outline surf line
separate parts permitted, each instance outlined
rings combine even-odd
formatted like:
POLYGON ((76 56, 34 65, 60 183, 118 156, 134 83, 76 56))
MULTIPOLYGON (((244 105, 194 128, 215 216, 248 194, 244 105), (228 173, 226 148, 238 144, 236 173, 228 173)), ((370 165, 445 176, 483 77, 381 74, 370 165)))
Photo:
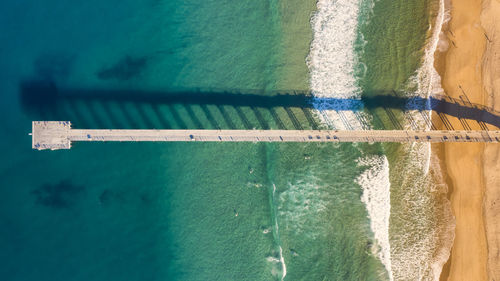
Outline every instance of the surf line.
POLYGON ((278 212, 277 213, 276 194, 276 186, 273 182, 272 185, 272 191, 269 197, 270 197, 269 202, 270 200, 271 214, 273 226, 273 237, 276 244, 279 249, 279 260, 277 259, 272 259, 273 261, 278 262, 280 263, 281 267, 281 273, 282 271, 281 279, 282 281, 286 278, 287 271, 282 248, 279 232, 278 220, 277 216, 278 212))

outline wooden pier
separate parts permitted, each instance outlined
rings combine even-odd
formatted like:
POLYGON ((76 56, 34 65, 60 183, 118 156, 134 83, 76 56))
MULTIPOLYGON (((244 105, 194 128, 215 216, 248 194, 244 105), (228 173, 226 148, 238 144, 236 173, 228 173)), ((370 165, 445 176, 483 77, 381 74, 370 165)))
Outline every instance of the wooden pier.
POLYGON ((32 126, 32 148, 40 150, 48 149, 53 150, 71 148, 71 143, 75 141, 104 141, 127 142, 147 141, 152 142, 396 142, 400 143, 409 142, 491 142, 495 143, 500 142, 500 131, 450 131, 442 130, 420 131, 390 130, 153 130, 104 129, 100 130, 92 129, 72 129, 70 121, 33 121, 32 126))

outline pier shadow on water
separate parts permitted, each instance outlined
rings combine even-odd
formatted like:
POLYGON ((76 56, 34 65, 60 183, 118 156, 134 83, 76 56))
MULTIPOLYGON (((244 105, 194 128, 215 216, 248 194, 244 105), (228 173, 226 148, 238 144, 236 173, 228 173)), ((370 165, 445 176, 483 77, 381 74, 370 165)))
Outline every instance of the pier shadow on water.
POLYGON ((178 129, 326 129, 325 125, 320 122, 315 107, 319 106, 323 110, 334 111, 346 129, 360 127, 345 118, 345 112, 353 112, 356 120, 364 129, 371 125, 376 129, 404 129, 404 123, 416 128, 415 113, 432 128, 441 127, 451 130, 470 130, 473 126, 488 130, 488 125, 500 127, 500 113, 490 108, 469 102, 466 96, 455 99, 445 96, 435 96, 431 98, 407 97, 392 91, 383 91, 364 93, 361 99, 314 98, 310 91, 298 90, 268 91, 233 89, 183 89, 159 91, 60 88, 52 81, 22 81, 19 87, 21 104, 25 112, 34 120, 70 120, 75 128, 178 129), (455 128, 447 118, 451 116, 460 120, 461 128, 455 128), (432 120, 427 116, 426 111, 432 111, 439 117, 432 120), (373 118, 368 122, 360 113, 366 113, 373 118), (471 121, 477 123, 471 126, 471 121))

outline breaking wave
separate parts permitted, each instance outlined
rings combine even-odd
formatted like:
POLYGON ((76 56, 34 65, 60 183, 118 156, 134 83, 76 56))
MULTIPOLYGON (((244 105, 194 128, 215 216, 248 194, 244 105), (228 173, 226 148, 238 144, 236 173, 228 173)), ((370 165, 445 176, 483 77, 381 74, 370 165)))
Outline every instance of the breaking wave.
POLYGON ((314 35, 307 61, 310 72, 311 89, 314 96, 318 98, 314 100, 314 107, 319 111, 321 120, 331 127, 342 129, 360 129, 364 126, 359 122, 356 113, 351 111, 336 112, 328 109, 332 105, 325 104, 324 97, 336 98, 359 98, 361 94, 355 74, 355 67, 358 63, 354 50, 355 43, 357 38, 358 15, 360 10, 360 1, 356 0, 335 1, 319 0, 317 4, 317 10, 311 20, 314 35))
POLYGON ((389 164, 386 156, 374 156, 357 160, 359 166, 368 166, 369 168, 362 173, 357 179, 357 183, 362 187, 363 191, 361 200, 366 206, 370 220, 370 225, 376 240, 379 247, 373 249, 375 254, 377 255, 384 265, 389 275, 389 280, 393 281, 393 276, 391 266, 391 258, 389 236, 389 220, 391 212, 390 195, 389 168, 389 164))

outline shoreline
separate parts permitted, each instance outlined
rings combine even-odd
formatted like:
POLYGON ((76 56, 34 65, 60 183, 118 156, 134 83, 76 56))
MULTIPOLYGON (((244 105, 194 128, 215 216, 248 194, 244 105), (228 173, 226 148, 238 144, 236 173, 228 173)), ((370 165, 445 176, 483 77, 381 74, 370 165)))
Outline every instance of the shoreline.
MULTIPOLYGON (((450 203, 451 208, 451 196, 453 193, 453 182, 447 170, 445 151, 445 147, 443 143, 431 144, 431 154, 436 155, 438 162, 433 164, 438 166, 443 179, 441 183, 445 183, 447 187, 446 198, 450 203)), ((443 38, 443 33, 448 27, 450 21, 446 21, 441 27, 438 44, 446 43, 447 45, 446 50, 440 51, 439 45, 434 54, 434 67, 441 79, 441 87, 445 90, 442 84, 446 68, 446 56, 451 45, 450 41, 447 37, 443 38)), ((452 257, 453 242, 449 252, 449 256, 445 263, 443 264, 439 278, 439 281, 447 281, 450 274, 450 270, 452 257)), ((439 118, 434 114, 431 115, 433 124, 439 123, 439 118)), ((445 11, 450 11, 451 7, 446 6, 451 4, 448 2, 445 7, 445 11)), ((453 241, 455 240, 455 225, 453 231, 453 235, 451 239, 453 241)), ((453 223, 456 224, 455 217, 453 213, 454 219, 453 223)), ((442 125, 437 129, 442 129, 442 125)))
MULTIPOLYGON (((455 236, 449 259, 442 268, 440 280, 479 280, 498 279, 500 274, 498 266, 500 259, 498 252, 500 243, 497 238, 500 233, 500 206, 494 203, 500 199, 500 192, 497 187, 500 186, 500 177, 494 175, 500 166, 496 160, 500 158, 500 149, 496 146, 481 144, 440 144, 432 147, 432 152, 438 156, 445 181, 449 186, 448 195, 456 221, 455 236)), ((473 1, 461 0, 451 0, 451 20, 441 29, 449 46, 445 52, 435 51, 435 67, 441 77, 441 85, 447 95, 456 98, 465 94, 472 102, 500 108, 500 101, 495 102, 495 91, 500 90, 500 79, 494 77, 500 57, 496 53, 500 48, 495 42, 494 33, 500 30, 494 19, 494 14, 500 14, 500 2, 496 0, 473 1)), ((460 128, 461 124, 457 118, 449 118, 454 127, 460 128)), ((475 123, 472 130, 481 129, 475 123)))

